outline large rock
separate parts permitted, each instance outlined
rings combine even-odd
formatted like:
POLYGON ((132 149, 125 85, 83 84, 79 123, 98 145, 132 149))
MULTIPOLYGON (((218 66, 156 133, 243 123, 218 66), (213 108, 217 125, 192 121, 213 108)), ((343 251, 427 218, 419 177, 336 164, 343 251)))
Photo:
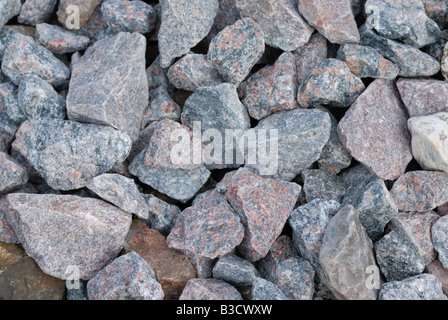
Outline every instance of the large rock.
POLYGON ((148 82, 145 70, 145 61, 146 41, 145 37, 137 33, 120 33, 115 36, 99 41, 89 47, 81 58, 73 67, 69 91, 67 98, 67 113, 69 119, 89 123, 108 125, 118 130, 128 133, 133 141, 137 140, 143 113, 148 103, 148 82))
POLYGON ((447 297, 443 293, 441 284, 435 276, 430 274, 422 274, 399 281, 391 281, 384 284, 381 288, 378 300, 413 300, 411 301, 420 300, 447 300, 447 297))
POLYGON ((46 22, 51 16, 55 7, 58 2, 57 0, 26 0, 23 4, 21 9, 20 14, 17 19, 19 23, 21 23, 35 26, 40 23, 46 22))
POLYGON ((178 300, 243 300, 240 293, 236 289, 236 288, 225 282, 221 280, 210 278, 212 279, 190 279, 178 300))
POLYGON ((445 269, 448 269, 448 216, 444 216, 437 221, 432 227, 431 231, 432 239, 434 247, 438 253, 438 258, 443 265, 445 269))
POLYGON ((28 177, 26 169, 21 166, 16 160, 4 152, 0 152, 0 194, 8 192, 18 187, 24 185, 28 181, 28 177))
POLYGON ((248 261, 237 256, 233 254, 226 254, 219 259, 215 265, 213 269, 213 277, 217 279, 222 280, 228 283, 237 287, 241 287, 252 286, 253 283, 260 275, 257 269, 248 261))
POLYGON ((8 207, 6 213, 8 220, 28 255, 33 258, 44 272, 57 278, 64 279, 71 275, 70 268, 77 267, 81 279, 88 280, 116 257, 122 248, 131 223, 131 215, 104 202, 99 200, 68 195, 44 195, 16 193, 7 195, 8 207))
POLYGON ((36 33, 35 37, 39 44, 40 44, 52 52, 59 54, 70 53, 85 50, 88 46, 91 40, 87 37, 82 35, 78 35, 62 27, 45 23, 41 23, 36 26, 36 33))
POLYGON ((12 18, 20 13, 22 5, 22 2, 19 0, 1 0, 0 3, 0 29, 12 18))
POLYGON ((110 28, 117 32, 123 31, 124 32, 134 32, 147 33, 152 31, 155 27, 157 18, 154 9, 148 4, 142 1, 104 1, 101 6, 102 15, 110 28))

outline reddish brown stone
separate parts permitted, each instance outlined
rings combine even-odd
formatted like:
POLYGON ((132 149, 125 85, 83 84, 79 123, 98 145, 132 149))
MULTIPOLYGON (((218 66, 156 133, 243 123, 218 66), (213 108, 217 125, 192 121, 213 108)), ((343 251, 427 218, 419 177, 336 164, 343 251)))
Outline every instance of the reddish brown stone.
POLYGON ((21 246, 14 244, 4 243, 0 241, 0 275, 1 277, 2 272, 7 269, 7 268, 20 260, 25 256, 26 256, 25 252, 22 248, 21 246))
POLYGON ((327 41, 320 33, 316 33, 312 35, 308 43, 302 47, 294 51, 293 53, 296 59, 297 73, 297 77, 299 83, 308 73, 312 71, 317 64, 326 59, 327 55, 327 41))
POLYGON ((188 282, 179 300, 242 300, 241 294, 234 287, 227 283, 221 280, 215 279, 192 279, 188 281, 188 282))
POLYGON ((24 184, 28 181, 28 177, 26 169, 22 168, 17 161, 10 156, 4 152, 0 152, 0 194, 10 191, 24 184))
POLYGON ((426 271, 431 274, 437 277, 438 279, 442 284, 442 289, 445 295, 448 295, 448 270, 444 268, 441 262, 437 259, 436 259, 428 265, 426 267, 426 271))

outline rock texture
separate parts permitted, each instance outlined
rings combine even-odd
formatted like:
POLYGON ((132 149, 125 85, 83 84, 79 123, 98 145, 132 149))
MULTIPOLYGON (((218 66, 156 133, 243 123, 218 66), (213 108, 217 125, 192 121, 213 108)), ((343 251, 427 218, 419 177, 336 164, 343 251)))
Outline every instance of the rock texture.
POLYGON ((101 11, 104 18, 110 28, 117 32, 129 32, 150 33, 156 26, 156 22, 157 20, 155 11, 150 5, 142 1, 112 1, 104 1, 101 5, 101 11))
POLYGON ((314 33, 310 38, 310 40, 303 46, 294 51, 293 51, 296 61, 297 73, 297 79, 299 83, 304 79, 306 75, 314 69, 317 64, 326 59, 327 55, 327 41, 322 35, 318 33, 314 33))
POLYGON ((22 4, 20 0, 2 0, 0 3, 0 29, 12 18, 20 13, 22 4))
POLYGON ((251 286, 256 279, 260 275, 257 269, 250 262, 239 257, 233 254, 228 254, 223 256, 218 260, 213 269, 213 277, 217 279, 222 280, 236 287, 240 287, 251 286))
POLYGON ((448 269, 448 228, 447 230, 448 222, 448 217, 444 216, 434 223, 431 230, 432 241, 434 245, 434 247, 438 253, 438 258, 443 265, 445 269, 448 269))
POLYGON ((28 180, 27 171, 22 167, 19 164, 16 160, 4 152, 0 152, 0 194, 9 192, 15 189, 20 186, 24 185, 28 180))
POLYGON ((243 300, 240 293, 232 286, 224 281, 211 278, 213 279, 193 279, 189 280, 180 297, 179 300, 243 300))
POLYGON ((26 0, 23 4, 19 15, 17 19, 19 23, 21 23, 35 26, 35 25, 46 22, 50 19, 52 13, 58 2, 57 0, 26 0))
POLYGON ((103 0, 60 0, 57 12, 58 20, 62 25, 66 25, 67 22, 72 22, 72 24, 74 11, 71 6, 77 6, 79 10, 79 27, 82 28, 86 23, 92 15, 95 9, 103 0))
POLYGON ((273 283, 261 278, 257 278, 252 288, 251 300, 289 300, 287 296, 273 283))
POLYGON ((78 51, 85 50, 88 46, 91 40, 87 37, 82 35, 77 35, 64 28, 58 26, 52 25, 45 23, 41 23, 36 26, 36 38, 37 42, 52 52, 59 54, 72 53, 78 51))
POLYGON ((384 284, 381 288, 379 295, 379 300, 447 300, 447 298, 442 291, 442 286, 435 276, 428 274, 422 274, 400 281, 392 281, 384 284))

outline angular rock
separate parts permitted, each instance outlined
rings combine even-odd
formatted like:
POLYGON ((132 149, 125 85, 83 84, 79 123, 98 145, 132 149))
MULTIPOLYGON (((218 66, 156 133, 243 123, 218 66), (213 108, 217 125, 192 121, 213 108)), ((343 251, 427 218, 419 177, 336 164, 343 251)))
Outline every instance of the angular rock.
POLYGON ((442 286, 442 290, 446 296, 448 293, 448 270, 444 268, 441 262, 437 259, 436 259, 428 265, 427 264, 426 269, 427 273, 431 274, 437 277, 437 279, 441 282, 442 286))
POLYGON ((217 194, 213 194, 198 202, 196 205, 184 210, 178 217, 175 226, 167 238, 167 243, 169 247, 183 252, 189 256, 198 256, 213 259, 225 255, 231 251, 243 241, 244 231, 243 226, 232 208, 226 200, 224 196, 217 194))
POLYGON ((5 271, 9 266, 13 265, 19 261, 24 257, 26 256, 25 252, 24 251, 20 246, 15 244, 5 243, 2 241, 0 241, 0 278, 3 271, 5 271))
POLYGON ((151 64, 146 70, 148 80, 148 84, 149 90, 155 89, 159 86, 163 86, 170 92, 172 85, 168 80, 167 75, 169 68, 163 68, 160 64, 160 54, 151 64))
POLYGON ((432 241, 435 249, 438 253, 438 258, 443 265, 445 269, 448 269, 448 216, 444 216, 435 222, 431 230, 432 241))
POLYGON ((85 50, 88 46, 90 42, 89 38, 82 35, 77 35, 66 29, 55 25, 51 25, 46 23, 41 23, 36 26, 36 38, 37 42, 52 52, 59 54, 72 53, 78 51, 85 50))
POLYGON ((196 277, 195 271, 189 259, 184 255, 178 251, 168 248, 165 238, 155 230, 149 229, 141 220, 133 220, 123 248, 126 253, 133 252, 138 254, 147 261, 155 273, 158 281, 162 287, 164 294, 164 300, 178 299, 188 280, 196 277))
POLYGON ((211 41, 208 52, 207 57, 212 63, 224 80, 238 86, 247 76, 252 68, 262 56, 265 48, 263 33, 259 25, 252 18, 244 18, 225 28, 215 37, 211 41))
POLYGON ((175 224, 176 220, 179 215, 181 211, 177 206, 168 203, 150 194, 142 194, 145 200, 149 209, 149 215, 148 219, 142 219, 151 229, 155 229, 163 235, 166 236, 170 233, 175 224))
POLYGON ((297 72, 296 72, 298 83, 300 83, 306 76, 309 73, 314 69, 316 65, 326 59, 327 55, 327 41, 320 33, 314 33, 310 38, 309 42, 303 46, 294 51, 293 52, 296 60, 296 64, 297 72))
POLYGON ((441 284, 435 276, 428 274, 422 274, 399 281, 391 281, 384 284, 381 288, 378 299, 382 300, 447 300, 447 297, 443 293, 441 284))
POLYGON ((18 99, 18 88, 14 84, 10 82, 0 84, 0 104, 1 108, 5 111, 7 117, 12 121, 19 124, 26 120, 26 116, 22 110, 19 104, 18 99))
POLYGON ((103 199, 113 204, 126 212, 137 215, 140 218, 147 219, 149 216, 149 209, 144 198, 140 193, 136 185, 133 180, 118 174, 110 174, 106 173, 95 177, 86 185, 87 188, 94 192, 103 199))
POLYGON ((110 264, 100 271, 88 282, 87 287, 88 296, 89 300, 163 300, 164 294, 161 286, 157 281, 155 273, 151 267, 141 256, 134 252, 131 252, 116 259, 110 264))
POLYGON ((81 124, 76 122, 56 119, 47 119, 39 121, 35 120, 24 122, 17 132, 13 148, 25 157, 29 162, 41 175, 51 187, 61 190, 71 190, 84 187, 92 178, 108 171, 116 164, 125 160, 130 150, 132 142, 128 135, 108 127, 88 124, 81 124))
POLYGON ((438 61, 429 55, 421 51, 414 47, 391 40, 380 36, 373 31, 367 29, 361 31, 361 39, 360 44, 374 48, 377 52, 397 65, 400 69, 399 76, 408 77, 431 76, 439 72, 440 68, 440 65, 438 61))
POLYGON ((250 262, 239 257, 233 254, 226 254, 219 259, 215 265, 213 269, 213 278, 219 279, 224 281, 236 287, 252 286, 253 283, 260 275, 257 269, 250 262))
POLYGON ((376 266, 372 243, 360 222, 357 213, 353 207, 349 205, 342 208, 329 222, 322 240, 322 244, 319 256, 319 261, 327 277, 328 281, 327 285, 338 299, 357 300, 376 300, 378 292, 375 288, 369 289, 366 285, 367 277, 366 268, 370 266, 376 266))
MULTIPOLYGON (((213 276, 212 273, 213 268, 215 264, 218 259, 217 258, 213 259, 212 259, 202 256, 189 254, 188 256, 196 271, 198 279, 199 278, 210 278, 213 276)), ((233 249, 232 252, 234 251, 233 249)))
POLYGON ((264 35, 265 43, 273 47, 278 48, 284 51, 292 51, 306 44, 313 32, 313 28, 309 26, 298 12, 297 2, 294 0, 236 0, 236 5, 240 14, 244 18, 248 17, 254 19, 260 26, 264 35))
POLYGON ((218 9, 218 0, 193 0, 186 2, 181 2, 174 0, 163 0, 160 2, 161 8, 161 13, 162 21, 158 35, 158 42, 160 54, 160 63, 162 67, 167 67, 171 65, 173 59, 188 53, 190 49, 198 44, 202 39, 206 37, 212 26, 218 9))
POLYGON ((280 234, 294 206, 299 194, 301 187, 294 183, 276 180, 266 179, 256 176, 245 176, 236 181, 227 189, 226 198, 239 216, 245 228, 244 238, 238 249, 241 254, 248 260, 252 262, 259 260, 265 256, 276 239, 280 234))
POLYGON ((303 181, 303 190, 305 194, 306 201, 309 202, 317 198, 327 200, 335 200, 340 202, 344 196, 346 189, 345 185, 340 177, 320 169, 309 169, 307 170, 303 170, 301 174, 303 181))
POLYGON ((237 170, 231 171, 226 173, 221 181, 216 185, 215 190, 215 191, 224 195, 227 190, 233 183, 235 181, 240 178, 244 176, 255 176, 257 175, 243 167, 237 170))
POLYGON ((53 118, 58 119, 65 119, 66 114, 65 99, 60 94, 59 95, 49 83, 38 76, 31 74, 23 77, 18 89, 18 103, 24 115, 28 120, 37 119, 53 118))
POLYGON ((279 265, 284 261, 294 257, 298 256, 297 252, 290 238, 286 235, 280 235, 272 245, 269 251, 266 256, 257 262, 257 267, 262 277, 270 282, 274 282, 277 272, 279 265))
POLYGON ((35 26, 40 23, 47 22, 50 18, 56 5, 58 1, 56 0, 26 0, 23 4, 21 9, 20 14, 17 19, 19 23, 31 25, 35 26))
POLYGON ((74 11, 71 6, 77 6, 79 10, 79 28, 83 27, 89 19, 93 13, 95 9, 103 0, 60 0, 59 3, 57 12, 58 20, 65 27, 66 23, 73 24, 73 17, 74 11))
POLYGON ((219 4, 218 10, 215 18, 214 23, 206 39, 208 42, 212 39, 222 30, 227 26, 234 24, 234 23, 242 18, 236 6, 236 0, 218 0, 219 4))
POLYGON ((22 6, 22 4, 20 0, 1 0, 0 3, 0 30, 10 19, 19 14, 22 6))
POLYGON ((315 28, 332 43, 342 44, 347 43, 359 43, 359 34, 353 13, 350 0, 330 1, 332 0, 301 0, 298 7, 301 15, 307 20, 309 24, 315 28))
POLYGON ((443 0, 422 0, 422 4, 423 3, 425 8, 426 14, 429 18, 433 20, 439 25, 440 29, 444 29, 442 28, 445 27, 448 22, 448 3, 447 3, 443 0))
POLYGON ((290 110, 298 107, 296 99, 297 91, 296 68, 295 59, 293 53, 285 52, 277 60, 274 65, 265 67, 254 74, 248 80, 241 84, 240 89, 240 96, 243 103, 246 107, 251 117, 259 120, 273 113, 284 110, 290 110))
POLYGON ((28 74, 32 74, 40 77, 55 87, 59 87, 66 84, 70 76, 70 72, 68 68, 47 49, 40 45, 31 37, 15 32, 6 49, 3 57, 2 66, 2 71, 17 85, 19 85, 22 77, 28 74))
MULTIPOLYGON (((5 197, 1 198, 0 199, 0 242, 7 243, 19 243, 19 241, 15 233, 9 224, 7 220, 6 212, 8 207, 8 203, 5 197)), ((0 267, 0 273, 1 271, 1 265, 0 267)))
POLYGON ((448 81, 448 41, 444 48, 443 55, 441 63, 441 70, 442 74, 445 79, 445 81, 448 81))
POLYGON ((26 170, 20 166, 18 162, 6 153, 4 152, 0 152, 0 194, 8 192, 16 188, 25 184, 28 180, 28 176, 26 170))
POLYGON ((149 103, 147 108, 144 113, 141 125, 142 130, 150 123, 155 121, 159 121, 165 119, 170 119, 174 121, 180 121, 182 111, 178 104, 171 98, 167 90, 164 86, 160 86, 155 89, 149 91, 149 103))
POLYGON ((262 278, 257 278, 252 287, 251 300, 289 300, 289 298, 274 284, 262 278))
POLYGON ((148 102, 148 83, 145 71, 145 61, 146 41, 145 37, 137 33, 120 33, 115 36, 99 41, 88 48, 80 60, 74 65, 67 100, 68 119, 89 123, 108 125, 129 134, 134 142, 137 140, 143 114, 148 102))
POLYGON ((103 16, 100 4, 95 9, 90 17, 87 21, 84 26, 83 26, 78 30, 76 30, 76 34, 82 35, 90 38, 92 43, 110 36, 112 36, 116 33, 112 29, 108 27, 108 25, 103 16))
POLYGON ((410 172, 407 172, 396 181, 391 190, 391 194, 394 199, 397 206, 400 211, 410 211, 425 212, 445 203, 448 202, 448 194, 447 190, 448 186, 448 174, 443 172, 429 171, 414 171, 410 172))
POLYGON ((200 279, 198 278, 189 280, 180 297, 179 296, 179 300, 243 300, 240 293, 231 285, 221 280, 215 279, 200 279))
POLYGON ((363 83, 360 79, 350 72, 348 68, 342 61, 334 59, 328 59, 319 63, 315 67, 303 80, 298 90, 297 100, 300 106, 305 108, 312 107, 323 104, 338 107, 347 107, 351 105, 360 94, 364 91, 365 87, 363 83))
POLYGON ((395 180, 403 174, 412 157, 409 131, 407 129, 407 117, 396 89, 392 81, 377 79, 369 85, 350 108, 339 123, 338 128, 339 137, 347 150, 352 156, 380 178, 390 180, 395 180))
POLYGON ((374 28, 382 36, 394 40, 400 40, 407 44, 420 48, 435 42, 440 37, 440 30, 436 22, 432 20, 426 15, 425 8, 421 0, 401 0, 392 2, 385 0, 367 0, 365 4, 367 20, 367 24, 374 28), (373 19, 373 23, 369 22, 373 19))
POLYGON ((378 179, 374 174, 369 171, 366 167, 361 164, 358 164, 341 173, 340 177, 344 180, 344 182, 347 187, 347 189, 358 185, 364 182, 368 182, 373 181, 378 179))
POLYGON ((101 6, 101 10, 104 18, 110 28, 117 32, 130 32, 149 33, 155 28, 157 19, 154 9, 148 4, 142 1, 121 1, 110 0, 102 2, 101 6))

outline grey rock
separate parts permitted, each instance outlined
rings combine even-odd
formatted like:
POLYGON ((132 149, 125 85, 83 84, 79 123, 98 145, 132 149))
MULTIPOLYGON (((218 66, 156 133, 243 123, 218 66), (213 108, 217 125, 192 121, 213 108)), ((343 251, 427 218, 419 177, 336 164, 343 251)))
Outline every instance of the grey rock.
POLYGON ((161 86, 149 91, 149 102, 148 106, 145 111, 143 117, 141 124, 142 129, 146 127, 150 123, 155 121, 159 121, 165 119, 170 119, 174 121, 180 121, 182 111, 179 105, 175 102, 174 102, 165 86, 161 86))
POLYGON ((217 279, 222 280, 235 286, 238 287, 252 286, 253 282, 260 276, 258 271, 252 263, 233 254, 226 254, 220 258, 216 263, 213 269, 213 277, 217 279))
POLYGON ((151 229, 155 229, 163 235, 166 236, 170 233, 181 211, 177 206, 168 203, 150 194, 143 194, 143 198, 145 199, 148 209, 148 219, 142 219, 151 229))
POLYGON ((149 90, 155 89, 159 86, 163 86, 167 89, 169 93, 172 93, 174 86, 168 81, 167 74, 170 68, 162 68, 160 61, 160 54, 151 64, 146 70, 148 80, 148 84, 149 90))
POLYGON ((19 105, 18 98, 18 88, 10 82, 0 84, 0 104, 1 108, 5 111, 7 117, 12 121, 19 124, 26 120, 26 116, 19 105))
POLYGON ((378 179, 374 174, 369 171, 366 167, 361 164, 358 164, 341 173, 340 176, 343 180, 347 188, 354 187, 364 182, 368 182, 373 181, 378 179))
POLYGON ((335 200, 341 202, 342 198, 343 198, 346 191, 346 188, 341 178, 335 174, 329 173, 324 170, 320 169, 308 169, 303 171, 302 171, 301 175, 303 180, 303 190, 305 194, 306 201, 309 202, 317 198, 327 200, 335 200))
POLYGON ((444 216, 438 220, 432 227, 431 233, 434 246, 435 249, 438 253, 438 258, 443 265, 445 269, 448 269, 448 216, 444 216))
POLYGON ((215 188, 216 192, 223 194, 227 191, 227 190, 234 182, 235 181, 242 177, 247 176, 256 176, 256 174, 250 171, 243 167, 242 167, 237 170, 231 171, 226 173, 221 181, 217 184, 215 188))
POLYGON ((130 32, 149 33, 155 28, 157 19, 154 9, 148 4, 142 1, 122 1, 110 0, 102 2, 101 7, 102 15, 110 28, 117 32, 130 32))
POLYGON ((309 42, 303 46, 292 52, 296 58, 297 74, 297 79, 299 83, 304 79, 306 75, 314 69, 317 64, 321 62, 327 58, 327 40, 319 33, 314 33, 310 38, 309 42))
POLYGON ((78 35, 62 27, 45 23, 41 23, 36 26, 36 30, 35 37, 39 44, 40 44, 52 52, 57 54, 72 53, 78 51, 85 50, 88 46, 91 40, 87 37, 82 35, 78 35))
POLYGON ((381 288, 378 300, 447 300, 447 297, 443 294, 441 282, 434 275, 428 274, 422 274, 405 279, 401 281, 391 281, 384 284, 381 288))
POLYGON ((18 162, 6 153, 4 152, 0 152, 0 194, 8 192, 18 187, 24 185, 28 181, 28 177, 27 172, 24 168, 20 166, 18 162))
POLYGON ((289 300, 289 298, 273 283, 261 278, 257 278, 252 287, 251 300, 289 300))
POLYGON ((21 23, 35 26, 40 23, 47 22, 50 18, 56 5, 58 1, 56 0, 26 0, 23 4, 21 9, 20 14, 17 19, 19 23, 21 23))
POLYGON ((22 6, 22 4, 20 0, 1 0, 0 3, 0 30, 10 19, 19 14, 22 6))
POLYGON ((210 278, 212 279, 189 279, 179 299, 180 300, 243 300, 241 295, 234 287, 227 283, 221 280, 210 278))
POLYGON ((0 106, 0 137, 3 141, 3 143, 6 149, 8 149, 11 145, 11 144, 14 139, 14 137, 19 125, 14 121, 10 119, 5 110, 3 110, 0 106))
POLYGON ((195 270, 198 278, 211 278, 213 273, 213 268, 218 259, 217 258, 213 259, 207 258, 207 257, 190 254, 187 255, 195 270))

